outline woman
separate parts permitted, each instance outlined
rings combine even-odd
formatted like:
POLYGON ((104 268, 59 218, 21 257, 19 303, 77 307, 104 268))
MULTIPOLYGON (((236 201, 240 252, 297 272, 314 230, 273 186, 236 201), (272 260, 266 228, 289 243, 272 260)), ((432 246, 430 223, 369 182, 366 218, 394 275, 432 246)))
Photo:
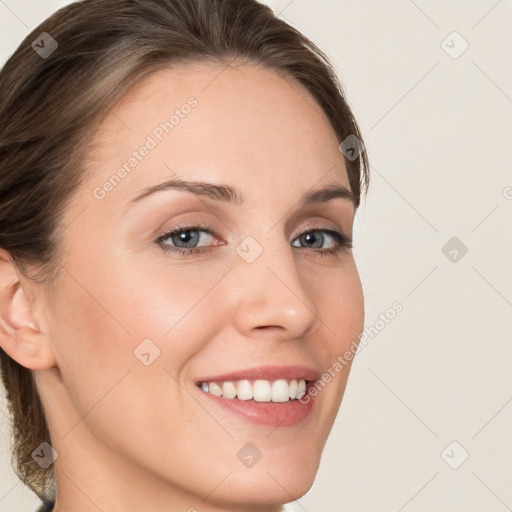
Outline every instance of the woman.
POLYGON ((353 346, 363 328, 363 294, 351 247, 353 217, 368 184, 368 165, 360 132, 328 60, 313 43, 254 0, 85 0, 63 8, 30 33, 0 72, 0 335, 2 374, 14 427, 16 472, 44 502, 42 510, 59 512, 147 510, 156 511, 276 510, 305 494, 313 482, 324 446, 342 399, 352 359, 338 359, 353 346))

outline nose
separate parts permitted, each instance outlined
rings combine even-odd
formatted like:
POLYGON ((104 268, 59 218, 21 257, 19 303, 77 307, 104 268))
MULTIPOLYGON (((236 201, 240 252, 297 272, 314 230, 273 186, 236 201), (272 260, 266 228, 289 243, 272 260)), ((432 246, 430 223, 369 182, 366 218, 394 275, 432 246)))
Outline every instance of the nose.
POLYGON ((298 338, 312 333, 318 326, 320 319, 317 308, 308 291, 307 283, 298 270, 292 247, 285 241, 277 243, 275 240, 271 243, 267 241, 260 255, 249 264, 242 256, 238 259, 231 275, 236 305, 234 322, 237 329, 244 335, 250 337, 269 337, 282 340, 298 338))

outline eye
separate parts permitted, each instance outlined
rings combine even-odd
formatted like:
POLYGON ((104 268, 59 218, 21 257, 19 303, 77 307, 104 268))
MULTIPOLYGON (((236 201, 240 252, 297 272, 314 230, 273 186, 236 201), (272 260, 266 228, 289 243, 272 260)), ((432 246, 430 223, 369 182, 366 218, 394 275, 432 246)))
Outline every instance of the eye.
MULTIPOLYGON (((171 228, 159 237, 156 241, 165 252, 172 252, 187 256, 208 251, 214 246, 224 245, 224 242, 219 240, 211 230, 209 225, 189 225, 179 224, 171 228), (213 239, 214 243, 210 243, 213 239)), ((314 228, 305 231, 298 235, 292 243, 292 246, 304 249, 312 249, 312 252, 321 256, 328 255, 333 255, 347 249, 352 248, 352 242, 350 238, 337 230, 314 228), (295 245, 295 240, 306 245, 295 245), (330 247, 323 247, 327 243, 330 247)))
POLYGON ((305 231, 298 236, 295 240, 306 244, 306 248, 312 248, 314 249, 321 248, 325 249, 321 251, 314 251, 315 253, 319 253, 320 255, 335 254, 347 248, 352 248, 352 241, 347 236, 340 232, 332 229, 317 229, 319 228, 305 231), (323 247, 326 242, 331 246, 329 247, 323 247))
MULTIPOLYGON (((156 240, 165 252, 178 252, 184 254, 201 252, 208 250, 209 246, 202 247, 198 244, 201 242, 206 243, 214 237, 208 226, 191 225, 189 226, 181 224, 172 227, 156 240)), ((223 245, 224 242, 216 243, 209 245, 223 245)))

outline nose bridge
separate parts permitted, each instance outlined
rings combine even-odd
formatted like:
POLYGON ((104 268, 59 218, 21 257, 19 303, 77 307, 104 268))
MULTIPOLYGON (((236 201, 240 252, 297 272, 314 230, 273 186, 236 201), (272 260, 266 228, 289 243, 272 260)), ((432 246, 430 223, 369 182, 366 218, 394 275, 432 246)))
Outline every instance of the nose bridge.
POLYGON ((244 239, 236 249, 237 257, 233 277, 236 287, 236 311, 235 320, 239 330, 248 335, 255 328, 269 327, 280 328, 282 336, 291 338, 300 336, 313 327, 318 318, 316 305, 308 293, 296 265, 292 246, 283 238, 273 232, 267 236, 256 238, 249 236, 244 239))

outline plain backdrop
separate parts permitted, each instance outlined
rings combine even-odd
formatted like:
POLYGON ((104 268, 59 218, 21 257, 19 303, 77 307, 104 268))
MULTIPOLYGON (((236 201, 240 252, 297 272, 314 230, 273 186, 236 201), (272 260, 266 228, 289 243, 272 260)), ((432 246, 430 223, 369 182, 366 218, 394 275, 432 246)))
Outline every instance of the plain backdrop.
MULTIPOLYGON (((512 0, 387 0, 277 0, 265 2, 319 45, 333 61, 364 134, 372 169, 370 193, 356 217, 355 254, 365 292, 367 325, 374 334, 355 359, 344 400, 324 453, 316 482, 308 494, 289 506, 289 510, 333 512, 512 511, 512 349, 510 341, 512 330, 512 66, 512 0), (383 327, 379 319, 398 300, 404 309, 383 327)), ((0 0, 0 62, 4 62, 30 30, 67 1, 49 0, 0 0)), ((0 512, 34 511, 39 501, 15 476, 10 467, 9 436, 5 415, 0 413, 0 512)))

